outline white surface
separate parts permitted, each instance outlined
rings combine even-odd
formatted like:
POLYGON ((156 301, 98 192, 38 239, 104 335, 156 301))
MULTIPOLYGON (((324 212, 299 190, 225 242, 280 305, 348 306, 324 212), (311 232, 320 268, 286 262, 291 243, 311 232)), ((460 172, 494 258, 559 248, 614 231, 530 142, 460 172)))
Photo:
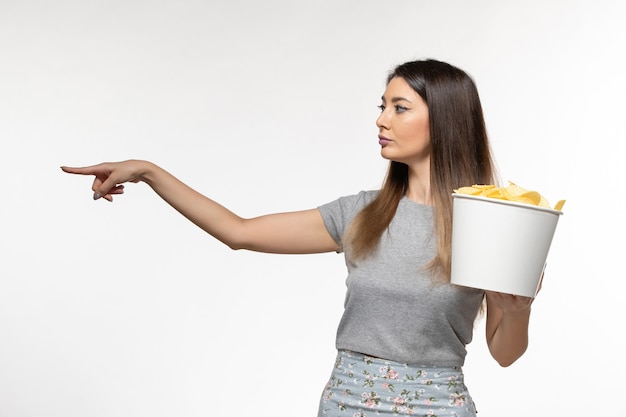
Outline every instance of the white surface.
POLYGON ((535 297, 561 213, 554 210, 518 203, 490 198, 459 194, 453 194, 453 216, 451 282, 458 285, 530 297, 535 297))
POLYGON ((91 200, 90 179, 65 175, 57 167, 131 158, 151 159, 243 216, 313 207, 340 196, 379 186, 387 164, 379 156, 375 118, 387 71, 399 62, 432 56, 462 67, 476 78, 502 178, 545 194, 551 202, 568 199, 552 246, 544 284, 533 308, 529 350, 512 368, 501 368, 490 358, 484 342, 484 320, 479 320, 464 368, 481 417, 619 415, 623 408, 617 396, 607 396, 605 376, 625 374, 622 295, 624 218, 623 159, 625 152, 624 3, 619 1, 387 1, 361 0, 271 1, 1 0, 0 7, 0 173, 3 177, 0 219, 0 417, 127 417, 264 415, 282 417, 313 416, 334 360, 334 335, 343 306, 345 269, 340 255, 280 256, 230 251, 201 232, 153 195, 144 184, 128 185, 127 194, 112 203, 91 200), (270 402, 272 413, 257 411, 270 402))

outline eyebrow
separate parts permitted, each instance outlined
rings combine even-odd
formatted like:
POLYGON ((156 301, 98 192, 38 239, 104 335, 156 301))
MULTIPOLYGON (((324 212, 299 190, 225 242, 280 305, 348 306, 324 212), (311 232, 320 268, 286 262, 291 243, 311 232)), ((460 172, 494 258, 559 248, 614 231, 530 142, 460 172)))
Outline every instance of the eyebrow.
MULTIPOLYGON (((401 101, 405 101, 412 104, 413 103, 409 100, 403 97, 394 97, 391 99, 391 103, 396 103, 401 101)), ((381 100, 384 102, 386 101, 384 96, 381 96, 381 100)))

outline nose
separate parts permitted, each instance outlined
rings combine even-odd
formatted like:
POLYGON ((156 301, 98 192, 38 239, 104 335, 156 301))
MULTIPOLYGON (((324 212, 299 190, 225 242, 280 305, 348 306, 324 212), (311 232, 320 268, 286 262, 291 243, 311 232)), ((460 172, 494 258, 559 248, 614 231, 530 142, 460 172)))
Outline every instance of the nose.
POLYGON ((388 129, 389 127, 389 116, 388 118, 387 113, 384 109, 380 114, 376 120, 376 126, 380 129, 388 129))

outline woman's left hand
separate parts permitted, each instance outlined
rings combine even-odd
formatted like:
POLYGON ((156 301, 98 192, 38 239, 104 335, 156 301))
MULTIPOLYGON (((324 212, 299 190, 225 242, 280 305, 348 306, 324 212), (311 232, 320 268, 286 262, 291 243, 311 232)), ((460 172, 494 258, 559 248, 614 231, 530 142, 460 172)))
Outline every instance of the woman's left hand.
POLYGON ((513 313, 524 310, 530 307, 535 298, 533 298, 491 291, 487 291, 488 300, 490 305, 495 306, 501 310, 503 314, 513 313))
MULTIPOLYGON (((521 311, 530 307, 535 298, 497 292, 493 291, 486 291, 487 296, 489 299, 490 304, 494 305, 500 309, 504 314, 521 311)), ((542 287, 543 279, 544 275, 542 273, 537 291, 537 295, 542 287)))

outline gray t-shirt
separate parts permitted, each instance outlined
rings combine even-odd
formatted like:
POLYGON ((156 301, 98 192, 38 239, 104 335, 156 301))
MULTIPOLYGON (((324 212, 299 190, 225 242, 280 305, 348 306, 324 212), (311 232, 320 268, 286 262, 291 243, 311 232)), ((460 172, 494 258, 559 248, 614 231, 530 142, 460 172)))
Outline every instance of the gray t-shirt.
MULTIPOLYGON (((433 231, 433 218, 432 207, 416 203, 404 196, 400 202, 396 213, 387 231, 383 233, 377 249, 365 259, 354 262, 346 256, 348 275, 346 281, 347 291, 344 305, 345 309, 337 331, 336 347, 372 356, 408 364, 446 367, 463 365, 466 354, 465 346, 472 340, 474 322, 483 298, 483 291, 434 281, 425 267, 436 255, 436 237, 433 231)), ((376 196, 377 191, 363 191, 356 195, 343 197, 319 207, 322 217, 331 236, 341 245, 341 239, 347 227, 356 214, 376 196)))

